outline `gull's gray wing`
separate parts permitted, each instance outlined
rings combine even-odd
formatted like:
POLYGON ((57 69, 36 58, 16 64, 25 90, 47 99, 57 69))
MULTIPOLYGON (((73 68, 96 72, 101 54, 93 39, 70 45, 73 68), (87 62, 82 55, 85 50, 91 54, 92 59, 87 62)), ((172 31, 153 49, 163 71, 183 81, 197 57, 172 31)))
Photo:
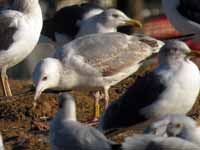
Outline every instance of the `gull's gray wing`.
POLYGON ((133 85, 129 87, 125 94, 118 100, 112 102, 108 108, 104 113, 103 117, 101 119, 100 128, 104 130, 110 130, 108 129, 127 127, 144 121, 147 119, 144 114, 141 114, 141 109, 146 107, 146 106, 150 105, 155 102, 166 88, 161 76, 154 73, 155 72, 150 72, 141 77, 139 77, 133 85))
POLYGON ((109 140, 108 141, 104 135, 95 129, 91 127, 85 126, 79 123, 71 121, 67 121, 64 127, 59 129, 58 127, 56 130, 55 132, 54 130, 54 145, 59 148, 64 149, 82 150, 86 150, 101 149, 109 150, 111 146, 110 147, 111 142, 109 140))
POLYGON ((140 150, 200 150, 200 147, 188 141, 180 139, 181 138, 172 137, 168 138, 160 137, 152 135, 135 135, 132 137, 128 137, 123 144, 123 150, 135 150, 133 149, 140 150))
POLYGON ((96 72, 96 74, 99 74, 105 76, 109 76, 117 73, 126 68, 139 63, 152 54, 152 48, 147 44, 138 40, 136 37, 123 34, 119 33, 108 33, 106 34, 95 34, 89 35, 79 38, 64 46, 64 48, 61 52, 60 58, 61 60, 69 62, 69 58, 73 58, 73 61, 79 60, 81 64, 87 66, 91 68, 91 72, 96 72))
POLYGON ((16 11, 4 11, 0 13, 0 40, 1 42, 0 46, 0 50, 8 50, 9 48, 15 40, 14 38, 15 34, 17 31, 19 26, 19 22, 18 19, 21 15, 22 14, 16 11))

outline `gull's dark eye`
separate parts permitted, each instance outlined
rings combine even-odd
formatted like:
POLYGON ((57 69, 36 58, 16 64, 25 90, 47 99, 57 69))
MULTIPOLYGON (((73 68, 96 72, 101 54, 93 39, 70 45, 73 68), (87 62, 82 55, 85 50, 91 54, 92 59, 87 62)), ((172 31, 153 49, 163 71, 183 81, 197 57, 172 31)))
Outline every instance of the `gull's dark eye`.
POLYGON ((47 80, 47 76, 46 76, 42 78, 43 81, 47 80))
POLYGON ((112 17, 117 18, 120 16, 117 14, 112 14, 112 17))
POLYGON ((180 122, 179 124, 178 122, 176 125, 176 128, 180 128, 181 126, 180 122))

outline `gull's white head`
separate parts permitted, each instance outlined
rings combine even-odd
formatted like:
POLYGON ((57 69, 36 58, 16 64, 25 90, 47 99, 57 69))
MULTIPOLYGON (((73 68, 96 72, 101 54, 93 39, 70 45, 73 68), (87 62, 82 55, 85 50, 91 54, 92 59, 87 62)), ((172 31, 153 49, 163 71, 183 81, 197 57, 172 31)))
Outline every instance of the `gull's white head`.
POLYGON ((108 9, 106 10, 100 14, 99 13, 100 18, 104 25, 104 26, 108 27, 112 27, 116 28, 120 26, 132 25, 133 26, 141 28, 142 26, 142 25, 139 21, 132 19, 125 15, 122 11, 115 9, 108 9))
POLYGON ((196 129, 197 126, 195 121, 191 118, 183 115, 170 115, 169 118, 170 116, 170 121, 167 127, 167 132, 168 136, 174 136, 183 137, 186 132, 190 132, 192 129, 196 129))
POLYGON ((181 61, 186 60, 187 57, 193 55, 197 55, 200 53, 196 51, 191 51, 191 50, 184 42, 176 40, 170 40, 172 41, 167 41, 166 43, 161 49, 159 53, 159 60, 162 65, 162 63, 165 64, 163 63, 170 64, 176 64, 181 61))
POLYGON ((58 86, 60 79, 62 68, 62 66, 58 59, 52 58, 46 58, 42 60, 41 60, 36 66, 34 70, 32 78, 33 82, 36 87, 36 90, 34 99, 38 99, 41 94, 44 90, 52 88, 56 88, 58 86))

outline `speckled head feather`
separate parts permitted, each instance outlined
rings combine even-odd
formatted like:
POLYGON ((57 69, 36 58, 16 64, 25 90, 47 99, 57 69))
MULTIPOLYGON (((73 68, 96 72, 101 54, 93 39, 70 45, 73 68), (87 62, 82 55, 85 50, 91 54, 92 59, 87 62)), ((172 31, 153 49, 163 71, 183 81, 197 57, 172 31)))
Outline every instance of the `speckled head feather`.
POLYGON ((181 59, 181 60, 185 58, 187 55, 187 54, 191 52, 190 48, 183 42, 182 41, 174 40, 170 40, 172 41, 167 41, 165 45, 161 48, 159 55, 159 61, 162 63, 167 63, 167 64, 172 62, 176 62, 181 59))
POLYGON ((169 136, 178 136, 182 134, 184 133, 182 132, 186 129, 187 130, 191 130, 196 128, 197 127, 196 123, 192 118, 182 115, 171 115, 167 117, 171 118, 170 119, 170 121, 167 127, 167 132, 169 136))

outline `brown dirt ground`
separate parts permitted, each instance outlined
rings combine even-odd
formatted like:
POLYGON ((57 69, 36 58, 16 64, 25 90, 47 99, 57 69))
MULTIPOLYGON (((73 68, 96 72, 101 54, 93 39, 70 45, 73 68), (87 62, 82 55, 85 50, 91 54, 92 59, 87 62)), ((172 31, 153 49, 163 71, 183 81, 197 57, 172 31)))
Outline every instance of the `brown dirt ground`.
MULTIPOLYGON (((50 148, 48 137, 48 127, 49 119, 45 119, 43 116, 51 119, 57 110, 57 99, 58 95, 52 94, 42 94, 37 106, 34 110, 32 107, 33 97, 34 92, 23 92, 32 86, 32 81, 10 80, 10 83, 14 97, 7 98, 2 96, 0 96, 0 131, 2 132, 5 146, 6 150, 43 150, 49 150, 50 148)), ((93 106, 92 108, 93 101, 89 93, 85 93, 76 91, 71 92, 75 97, 77 101, 77 114, 78 118, 81 122, 85 122, 90 118, 93 111, 93 106)), ((117 99, 134 81, 138 75, 141 75, 155 67, 157 65, 153 65, 145 69, 140 69, 140 71, 119 84, 111 88, 110 92, 111 100, 117 99)), ((114 141, 120 142, 124 137, 133 133, 141 131, 140 127, 136 127, 119 134, 111 137, 114 141)), ((200 111, 199 106, 199 97, 194 107, 190 114, 193 118, 197 119, 199 115, 200 111)), ((200 59, 195 58, 195 61, 200 68, 200 59)), ((0 88, 0 95, 2 94, 2 88, 0 88)))

